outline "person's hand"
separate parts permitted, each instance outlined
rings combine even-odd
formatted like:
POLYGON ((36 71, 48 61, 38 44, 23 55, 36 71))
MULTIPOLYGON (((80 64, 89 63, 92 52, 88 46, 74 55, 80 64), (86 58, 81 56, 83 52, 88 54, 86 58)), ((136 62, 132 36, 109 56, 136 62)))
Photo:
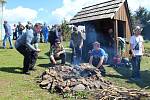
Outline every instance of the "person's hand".
POLYGON ((79 50, 82 50, 82 48, 83 47, 79 46, 79 50))
POLYGON ((55 65, 58 63, 55 61, 52 63, 55 65))
POLYGON ((101 67, 97 66, 97 70, 98 69, 101 67))
POLYGON ((135 54, 132 53, 132 57, 135 57, 135 54))
POLYGON ((59 57, 60 55, 60 53, 58 53, 57 52, 56 57, 59 57))
POLYGON ((41 50, 39 49, 35 50, 38 52, 41 52, 41 50))

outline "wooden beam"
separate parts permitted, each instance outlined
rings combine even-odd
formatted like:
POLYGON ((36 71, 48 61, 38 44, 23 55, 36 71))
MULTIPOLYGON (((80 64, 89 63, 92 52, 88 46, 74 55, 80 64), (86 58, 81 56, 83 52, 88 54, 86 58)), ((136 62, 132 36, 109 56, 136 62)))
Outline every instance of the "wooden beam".
POLYGON ((118 38, 117 40, 118 34, 118 20, 114 20, 114 33, 115 37, 114 35, 115 44, 115 48, 113 49, 115 49, 115 53, 118 54, 119 54, 118 49, 118 38))

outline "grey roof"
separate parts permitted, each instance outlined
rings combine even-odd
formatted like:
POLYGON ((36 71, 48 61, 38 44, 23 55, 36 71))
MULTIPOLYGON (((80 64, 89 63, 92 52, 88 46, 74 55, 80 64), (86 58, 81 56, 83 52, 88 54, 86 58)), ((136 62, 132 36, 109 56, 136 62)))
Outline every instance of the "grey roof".
POLYGON ((116 12, 117 11, 118 11, 120 7, 125 1, 126 0, 109 0, 111 1, 104 2, 94 5, 83 8, 82 9, 82 10, 75 15, 73 19, 72 18, 70 22, 71 24, 76 23, 83 22, 93 20, 108 18, 113 18, 116 12))

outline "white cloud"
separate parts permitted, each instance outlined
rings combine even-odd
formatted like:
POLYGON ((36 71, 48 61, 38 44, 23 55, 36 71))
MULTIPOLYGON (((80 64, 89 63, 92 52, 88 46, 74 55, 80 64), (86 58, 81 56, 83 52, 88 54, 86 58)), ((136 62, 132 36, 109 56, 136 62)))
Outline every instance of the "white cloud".
POLYGON ((38 11, 44 11, 44 8, 39 8, 38 11))
MULTIPOLYGON (((109 0, 63 0, 63 6, 54 10, 52 13, 52 14, 56 19, 57 20, 59 21, 57 22, 61 22, 64 18, 69 21, 74 15, 84 7, 87 6, 102 2, 107 1, 109 0)), ((150 8, 150 5, 149 0, 128 0, 129 6, 132 10, 136 10, 139 6, 144 6, 142 7, 150 8)))
POLYGON ((5 9, 4 14, 4 20, 6 20, 11 23, 16 23, 20 21, 20 22, 25 23, 28 21, 32 21, 37 18, 38 12, 35 10, 28 8, 24 8, 20 6, 18 7, 17 7, 13 9, 5 9))
POLYGON ((140 7, 138 6, 146 7, 144 8, 150 9, 150 5, 149 0, 128 0, 129 7, 132 8, 130 9, 134 11, 140 7))
POLYGON ((81 0, 83 1, 79 0, 63 0, 63 6, 62 7, 57 9, 52 12, 52 15, 56 17, 59 22, 65 18, 66 20, 70 20, 73 16, 74 15, 79 11, 81 10, 81 8, 89 5, 97 3, 102 1, 104 0, 81 0))

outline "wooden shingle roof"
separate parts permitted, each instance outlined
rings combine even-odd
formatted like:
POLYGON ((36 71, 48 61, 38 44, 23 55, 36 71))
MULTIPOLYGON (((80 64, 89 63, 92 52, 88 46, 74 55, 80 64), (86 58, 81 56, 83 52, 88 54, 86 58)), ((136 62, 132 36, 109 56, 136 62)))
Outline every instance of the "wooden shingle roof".
POLYGON ((76 14, 73 18, 73 20, 72 18, 70 22, 71 24, 75 23, 78 23, 88 21, 100 19, 110 18, 112 19, 117 11, 118 11, 121 6, 125 1, 126 0, 109 0, 111 1, 104 2, 94 5, 83 8, 82 9, 81 11, 76 14))

